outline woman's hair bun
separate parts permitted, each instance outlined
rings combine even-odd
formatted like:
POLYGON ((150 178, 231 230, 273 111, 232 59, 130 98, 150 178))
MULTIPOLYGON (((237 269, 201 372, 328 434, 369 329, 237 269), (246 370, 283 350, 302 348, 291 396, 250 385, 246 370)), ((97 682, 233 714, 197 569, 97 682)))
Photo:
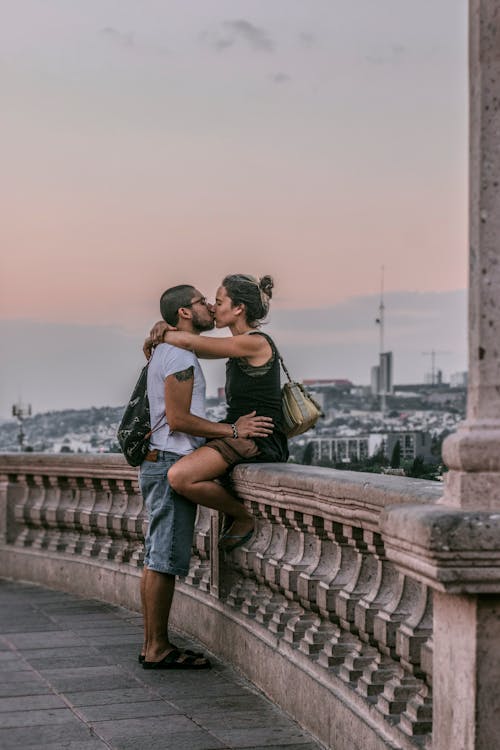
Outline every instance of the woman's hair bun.
POLYGON ((274 285, 272 277, 268 275, 261 277, 259 284, 259 287, 264 294, 270 299, 272 298, 272 292, 274 285))

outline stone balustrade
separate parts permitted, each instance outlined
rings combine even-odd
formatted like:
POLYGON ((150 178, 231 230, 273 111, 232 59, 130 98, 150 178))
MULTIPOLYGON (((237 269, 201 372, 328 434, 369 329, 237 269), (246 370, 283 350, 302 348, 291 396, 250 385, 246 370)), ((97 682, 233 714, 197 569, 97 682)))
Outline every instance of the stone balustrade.
MULTIPOLYGON (((340 750, 358 748, 416 748, 430 741, 432 722, 432 590, 408 569, 387 558, 380 520, 386 506, 434 504, 443 489, 438 484, 392 476, 370 475, 283 464, 239 466, 232 475, 236 491, 257 519, 257 531, 250 543, 225 557, 217 550, 218 514, 199 508, 189 574, 177 587, 171 622, 235 664, 265 692, 328 746, 340 750)), ((135 470, 129 468, 120 455, 68 456, 18 454, 0 456, 0 571, 2 576, 33 581, 140 609, 138 578, 143 560, 142 540, 146 522, 135 470)))

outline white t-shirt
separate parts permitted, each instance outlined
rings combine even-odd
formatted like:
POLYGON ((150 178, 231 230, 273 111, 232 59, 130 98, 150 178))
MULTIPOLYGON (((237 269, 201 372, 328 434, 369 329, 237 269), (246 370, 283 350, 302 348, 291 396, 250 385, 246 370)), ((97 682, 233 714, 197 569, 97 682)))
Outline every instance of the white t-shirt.
MULTIPOLYGON (((152 429, 157 424, 161 416, 165 414, 165 378, 177 372, 181 372, 192 366, 194 370, 194 381, 190 412, 195 415, 204 418, 206 417, 206 405, 205 401, 206 387, 205 379, 197 358, 193 352, 184 350, 166 343, 158 345, 155 349, 148 368, 147 386, 152 429)), ((150 439, 150 448, 167 451, 183 455, 187 454, 204 444, 205 439, 180 432, 171 432, 168 421, 162 422, 160 427, 153 432, 150 439)))

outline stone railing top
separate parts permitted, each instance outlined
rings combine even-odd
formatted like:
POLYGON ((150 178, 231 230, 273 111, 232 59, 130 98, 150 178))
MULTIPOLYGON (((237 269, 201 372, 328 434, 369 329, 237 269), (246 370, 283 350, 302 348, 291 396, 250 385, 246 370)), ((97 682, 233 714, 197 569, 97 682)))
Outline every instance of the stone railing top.
POLYGON ((434 504, 442 495, 443 488, 440 483, 398 476, 346 471, 317 467, 292 464, 247 464, 236 467, 232 475, 238 493, 244 498, 259 502, 286 507, 288 510, 317 515, 338 521, 375 529, 378 525, 381 512, 386 506, 397 504, 434 504))
POLYGON ((71 477, 80 476, 103 478, 137 479, 137 469, 129 466, 122 455, 110 453, 100 454, 59 454, 37 453, 0 453, 0 474, 22 473, 27 474, 46 474, 50 476, 66 476, 71 477))
MULTIPOLYGON (((245 497, 258 502, 282 506, 293 511, 328 516, 335 504, 337 519, 354 522, 378 524, 378 519, 383 508, 393 504, 425 504, 434 503, 442 496, 442 484, 398 476, 345 471, 293 464, 246 464, 236 467, 232 475, 237 491, 245 497)), ((74 477, 79 476, 113 479, 136 479, 138 470, 129 466, 121 454, 58 454, 36 453, 0 453, 0 475, 16 473, 74 477)))
POLYGON ((400 569, 435 589, 452 593, 500 593, 500 513, 488 511, 467 511, 441 504, 420 506, 410 505, 389 507, 382 513, 380 521, 388 558, 397 564, 400 569))

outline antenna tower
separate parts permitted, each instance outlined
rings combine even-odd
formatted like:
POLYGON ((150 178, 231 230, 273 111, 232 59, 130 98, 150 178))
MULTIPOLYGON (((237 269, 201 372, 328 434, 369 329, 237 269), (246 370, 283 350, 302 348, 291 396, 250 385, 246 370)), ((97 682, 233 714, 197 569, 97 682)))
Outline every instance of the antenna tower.
MULTIPOLYGON (((384 298, 384 277, 385 267, 381 266, 381 288, 379 310, 379 315, 378 319, 379 323, 380 345, 379 367, 382 364, 382 355, 384 352, 384 315, 385 311, 384 298)), ((386 412, 386 399, 385 378, 383 383, 381 378, 381 389, 380 393, 381 399, 381 410, 383 414, 386 412)))

